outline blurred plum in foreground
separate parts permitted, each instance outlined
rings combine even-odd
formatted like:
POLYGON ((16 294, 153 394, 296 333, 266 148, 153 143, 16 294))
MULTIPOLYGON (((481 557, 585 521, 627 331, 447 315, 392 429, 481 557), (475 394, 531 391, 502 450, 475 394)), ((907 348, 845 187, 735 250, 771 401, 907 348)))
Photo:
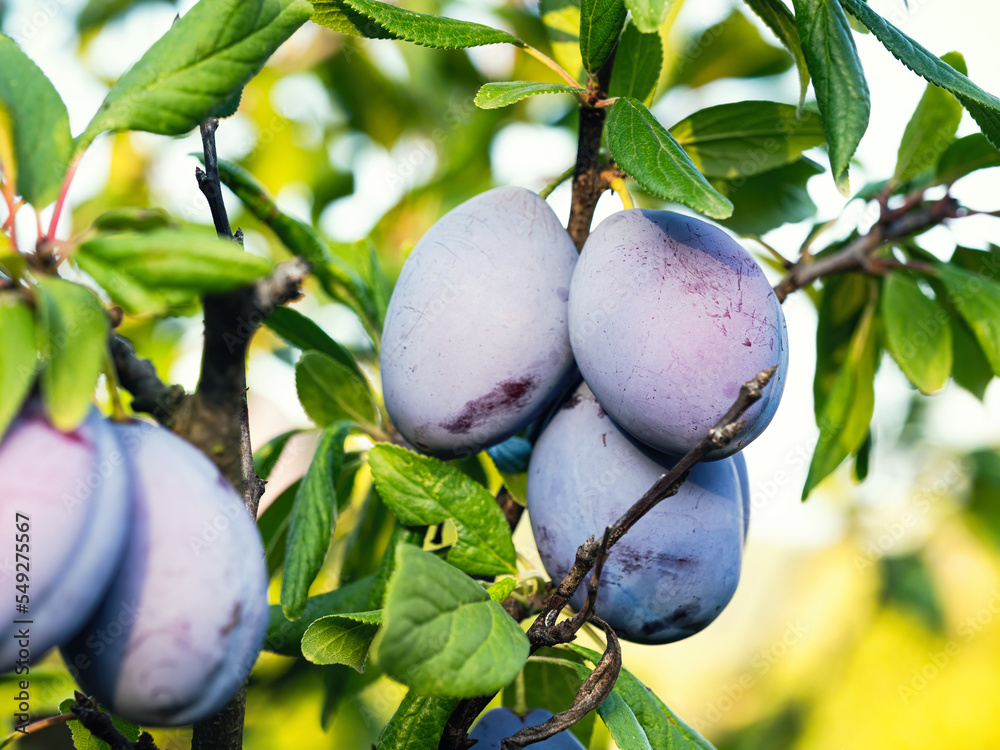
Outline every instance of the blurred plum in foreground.
POLYGON ((238 493, 202 452, 166 429, 137 421, 117 427, 134 475, 135 520, 124 560, 95 616, 63 650, 65 662, 82 687, 118 715, 146 726, 188 725, 217 712, 245 681, 261 648, 267 623, 267 577, 260 536, 238 493))
POLYGON ((30 662, 37 663, 46 651, 73 636, 93 614, 120 563, 130 522, 127 472, 117 434, 95 409, 79 428, 62 434, 48 422, 39 403, 30 400, 0 443, 0 515, 5 533, 12 537, 2 545, 10 551, 9 574, 0 578, 0 594, 3 598, 3 622, 0 626, 0 673, 15 669, 19 658, 18 630, 26 627, 13 620, 30 620, 30 662))
MULTIPOLYGON (((732 458, 696 465, 676 495, 660 502, 613 547, 601 575, 596 612, 626 640, 655 645, 692 636, 715 620, 734 595, 741 571, 744 525, 740 481, 732 458)), ((676 462, 676 458, 639 448, 610 418, 583 384, 544 430, 535 447, 528 472, 527 503, 533 534, 546 569, 554 581, 560 581, 572 566, 578 546, 591 535, 598 538, 676 462)), ((571 602, 578 610, 584 603, 586 586, 581 586, 571 602)))
POLYGON ((567 327, 567 303, 570 281, 578 254, 567 232, 542 197, 522 188, 508 187, 487 191, 454 208, 430 228, 407 259, 388 306, 382 342, 381 371, 386 408, 398 431, 418 450, 445 458, 474 454, 509 437, 529 423, 569 382, 575 372, 567 327))
POLYGON ((706 456, 709 461, 731 455, 756 438, 771 421, 781 397, 788 360, 787 330, 781 306, 759 266, 750 255, 722 230, 704 221, 672 212, 635 209, 618 212, 604 220, 587 239, 573 277, 569 305, 569 329, 574 353, 583 377, 603 407, 625 431, 657 450, 680 455, 692 449, 733 405, 742 384, 770 366, 780 366, 761 399, 745 412, 746 425, 727 446, 706 456))
MULTIPOLYGON (((523 718, 507 707, 500 707, 483 714, 469 735, 470 739, 478 740, 475 750, 500 750, 502 740, 526 727, 541 724, 554 715, 545 709, 532 709, 523 718)), ((530 746, 544 750, 584 750, 584 746, 571 734, 569 730, 564 730, 548 739, 530 746)))

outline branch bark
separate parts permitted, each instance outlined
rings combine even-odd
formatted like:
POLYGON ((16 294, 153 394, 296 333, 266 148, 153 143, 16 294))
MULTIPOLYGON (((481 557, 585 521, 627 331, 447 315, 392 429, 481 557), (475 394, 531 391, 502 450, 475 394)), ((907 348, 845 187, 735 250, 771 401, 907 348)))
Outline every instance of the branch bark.
POLYGON ((113 750, 157 750, 151 735, 143 731, 136 742, 132 742, 115 727, 110 715, 100 710, 96 703, 88 697, 77 691, 75 695, 76 703, 69 707, 74 716, 95 738, 104 742, 113 750))

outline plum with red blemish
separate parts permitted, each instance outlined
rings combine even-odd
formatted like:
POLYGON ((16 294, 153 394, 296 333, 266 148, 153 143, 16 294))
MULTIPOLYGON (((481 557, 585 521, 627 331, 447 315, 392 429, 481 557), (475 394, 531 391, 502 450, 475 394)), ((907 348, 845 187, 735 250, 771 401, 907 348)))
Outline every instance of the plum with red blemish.
MULTIPOLYGON (((527 712, 523 717, 506 707, 500 707, 483 714, 469 734, 469 738, 477 741, 476 750, 500 750, 502 740, 527 727, 543 723, 552 717, 552 713, 544 709, 534 709, 527 712)), ((530 746, 542 750, 584 750, 584 747, 569 730, 563 730, 548 739, 530 746)))
POLYGON ((0 517, 6 535, 3 545, 7 573, 0 577, 3 619, 0 623, 0 674, 16 668, 22 645, 29 647, 32 663, 40 660, 44 652, 73 636, 93 614, 120 563, 125 547, 130 517, 128 474, 116 433, 95 408, 80 427, 63 434, 50 424, 39 402, 29 401, 0 443, 0 517), (21 644, 20 630, 29 630, 30 643, 21 644))
POLYGON ((567 328, 567 303, 570 281, 578 254, 569 236, 543 198, 523 188, 507 187, 486 191, 448 212, 420 239, 404 265, 388 307, 382 339, 381 373, 386 409, 401 435, 420 451, 446 458, 472 454, 512 436, 538 415, 569 384, 576 373, 567 328))
MULTIPOLYGON (((700 631, 716 619, 736 591, 741 569, 744 533, 743 504, 735 459, 728 458, 696 465, 676 495, 660 502, 612 548, 601 576, 596 611, 626 640, 650 645, 678 641, 700 631)), ((584 384, 543 430, 533 450, 528 472, 527 507, 535 540, 546 570, 555 581, 562 580, 574 562, 577 547, 592 535, 598 537, 676 463, 676 458, 641 447, 614 423, 584 384)), ((583 584, 571 601, 579 609, 586 596, 583 584)))
POLYGON ((762 398, 745 413, 746 425, 728 445, 709 454, 707 460, 722 458, 742 449, 765 429, 779 405, 788 361, 788 337, 782 309, 761 269, 751 256, 722 230, 704 221, 672 212, 636 209, 618 212, 604 220, 587 239, 570 286, 569 329, 573 350, 581 373, 600 403, 622 428, 656 450, 681 455, 694 447, 735 402, 741 385, 766 368, 779 365, 762 398))
POLYGON ((96 614, 62 650, 67 666, 83 688, 115 713, 134 722, 152 726, 188 725, 217 712, 245 681, 262 646, 268 620, 267 579, 261 537, 239 494, 204 454, 169 430, 138 421, 117 426, 133 479, 134 520, 124 558, 96 614))

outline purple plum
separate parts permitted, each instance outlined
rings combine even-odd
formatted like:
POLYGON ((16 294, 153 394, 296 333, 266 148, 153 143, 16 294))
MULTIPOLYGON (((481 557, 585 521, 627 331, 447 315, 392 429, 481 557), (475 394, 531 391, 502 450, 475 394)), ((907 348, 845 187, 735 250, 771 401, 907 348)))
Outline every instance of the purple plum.
POLYGON ((385 403, 392 421, 406 440, 421 451, 445 458, 474 454, 517 433, 569 384, 575 372, 566 319, 570 280, 578 255, 573 242, 543 198, 523 188, 507 187, 489 190, 456 207, 435 223, 417 244, 404 265, 387 310, 382 342, 381 371, 385 403))
POLYGON ((731 407, 743 383, 764 369, 778 364, 778 372, 767 387, 763 398, 745 413, 746 424, 732 442, 706 457, 711 460, 728 456, 744 447, 765 429, 778 407, 788 361, 787 329, 781 307, 760 267, 749 254, 722 230, 698 219, 667 211, 625 210, 608 217, 589 235, 574 273, 569 300, 569 329, 573 350, 581 373, 600 403, 622 428, 656 450, 681 455, 693 448, 731 407))
MULTIPOLYGON (((480 718, 469 734, 470 739, 478 740, 474 750, 500 750, 502 740, 514 734, 525 727, 539 725, 554 715, 545 709, 533 709, 522 717, 509 708, 501 707, 490 710, 480 718)), ((584 746, 567 729, 548 739, 530 746, 542 750, 584 750, 584 746)))
POLYGON ((13 670, 22 675, 30 663, 37 663, 46 651, 73 636, 93 614, 120 563, 125 547, 130 519, 128 475, 118 438, 108 422, 94 409, 79 428, 63 434, 49 423, 39 402, 29 401, 0 443, 0 515, 5 535, 0 583, 3 618, 0 628, 0 673, 13 670))
MULTIPOLYGON (((696 464, 676 496, 661 501, 613 547, 601 575, 596 612, 626 640, 656 645, 679 640, 698 632, 715 620, 736 591, 741 568, 744 525, 740 482, 733 458, 696 464)), ((534 448, 528 472, 527 505, 533 533, 545 568, 555 581, 561 580, 573 564, 577 547, 593 534, 597 538, 677 462, 675 458, 640 447, 614 423, 584 383, 566 403, 542 433, 534 448)), ((582 585, 571 602, 580 609, 586 596, 582 585)))
POLYGON ((750 522, 751 500, 751 488, 748 473, 747 462, 742 452, 738 452, 731 455, 736 467, 740 483, 742 504, 743 508, 744 530, 744 541, 746 538, 750 522))
POLYGON ((151 726, 189 725, 218 711, 245 681, 262 646, 268 619, 267 575, 260 535, 239 494, 203 453, 167 429, 137 421, 117 426, 132 471, 135 520, 122 564, 95 616, 61 649, 68 667, 82 687, 117 714, 132 721, 151 726))

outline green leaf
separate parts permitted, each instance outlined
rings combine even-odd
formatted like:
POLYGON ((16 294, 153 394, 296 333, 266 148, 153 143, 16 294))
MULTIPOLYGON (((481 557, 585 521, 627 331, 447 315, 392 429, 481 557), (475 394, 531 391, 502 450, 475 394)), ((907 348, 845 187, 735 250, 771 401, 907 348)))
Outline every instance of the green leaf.
POLYGON ((264 545, 269 578, 273 577, 275 573, 283 567, 287 545, 287 536, 291 513, 301 480, 297 480, 284 490, 264 511, 258 518, 258 525, 264 545))
POLYGON ((795 108, 791 105, 762 101, 747 101, 710 107, 696 112, 670 128, 670 133, 683 148, 700 172, 706 176, 729 179, 744 178, 795 162, 805 150, 824 143, 823 122, 817 114, 807 111, 797 118, 795 108))
POLYGON ((815 416, 817 423, 821 420, 827 401, 839 374, 848 358, 851 340, 873 293, 871 282, 862 274, 847 274, 828 278, 824 283, 819 304, 819 318, 816 336, 816 363, 813 392, 815 416))
POLYGON ((889 274, 884 284, 881 300, 881 311, 884 324, 886 348, 911 382, 924 393, 930 393, 943 387, 952 372, 952 333, 947 310, 937 301, 926 296, 912 276, 902 272, 889 274))
MULTIPOLYGON (((949 92, 929 83, 906 128, 899 148, 893 181, 906 181, 914 178, 935 166, 948 147, 953 143, 963 112, 961 104, 949 92)), ((942 61, 964 74, 968 70, 961 54, 954 52, 942 57, 942 61)))
POLYGON ((324 354, 353 371, 361 378, 363 375, 354 357, 348 350, 333 339, 315 322, 293 308, 280 306, 275 308, 264 322, 267 327, 287 342, 303 351, 315 350, 324 354))
POLYGON ((313 228, 301 221, 279 211, 274 201, 260 182, 240 166, 225 160, 219 160, 220 179, 244 204, 253 216, 271 229, 281 242, 294 254, 303 256, 313 267, 313 274, 331 298, 346 305, 356 313, 376 342, 382 325, 382 318, 376 302, 362 279, 329 251, 329 246, 313 228))
POLYGON ((309 588, 320 570, 331 539, 333 527, 336 521, 337 491, 334 480, 344 460, 344 442, 352 427, 350 423, 338 422, 327 427, 323 432, 311 463, 297 491, 289 522, 287 549, 283 571, 280 599, 283 612, 290 619, 296 619, 304 613, 309 588))
POLYGON ((47 415, 54 426, 65 432, 75 429, 85 418, 91 408, 94 391, 106 357, 110 327, 107 313, 94 294, 83 286, 54 277, 43 277, 38 280, 36 290, 36 318, 38 346, 43 365, 40 381, 43 401, 47 415))
POLYGON ((956 384, 967 390, 982 402, 985 397, 986 390, 993 378, 993 370, 982 349, 964 319, 955 311, 952 321, 954 366, 952 376, 956 384))
POLYGON ((622 750, 652 750, 652 746, 634 714, 617 692, 612 692, 598 708, 598 713, 608 729, 617 746, 622 750))
POLYGON ((842 194, 849 195, 849 168, 851 160, 867 128, 870 112, 870 97, 868 87, 850 26, 839 0, 792 0, 803 49, 821 112, 829 146, 831 166, 835 183, 842 194))
POLYGON ((253 283, 271 272, 273 265, 269 260, 243 251, 236 243, 220 239, 213 233, 196 229, 176 230, 162 229, 145 233, 119 233, 98 235, 81 244, 74 255, 75 262, 103 286, 113 299, 131 313, 149 312, 148 306, 158 304, 167 299, 160 292, 188 292, 193 294, 222 293, 253 283))
POLYGON ((668 16, 671 8, 675 0, 625 0, 626 8, 631 12, 633 21, 641 33, 655 33, 668 16))
POLYGON ((670 81, 674 85, 702 86, 722 78, 753 78, 778 74, 790 68, 794 62, 783 49, 770 44, 764 39, 756 26, 738 10, 733 10, 727 18, 705 30, 702 34, 690 40, 679 56, 671 73, 670 81))
POLYGON ((613 53, 627 15, 624 0, 580 0, 580 47, 584 66, 592 75, 596 75, 613 53))
POLYGON ((312 15, 312 5, 304 0, 247 0, 235 3, 230 0, 201 0, 169 29, 113 86, 97 113, 77 140, 76 152, 83 151, 99 133, 138 130, 167 135, 183 135, 210 117, 222 117, 234 114, 242 89, 280 45, 312 15))
POLYGON ((733 205, 714 188, 698 170, 683 149, 642 103, 632 97, 621 97, 610 108, 607 123, 608 144, 613 157, 621 168, 635 179, 649 193, 659 198, 683 204, 715 219, 724 219, 732 214, 733 205))
POLYGON ((396 557, 395 552, 397 546, 401 544, 422 545, 426 532, 425 527, 409 528, 403 525, 397 520, 375 575, 375 579, 368 593, 365 603, 366 609, 381 608, 384 603, 385 591, 389 581, 395 572, 396 557))
POLYGON ((904 65, 928 81, 952 93, 971 114, 986 137, 996 148, 1000 148, 1000 99, 980 88, 967 77, 931 53, 873 11, 864 0, 839 0, 848 11, 873 33, 876 38, 904 65))
POLYGON ((541 94, 568 93, 575 95, 585 93, 583 88, 551 83, 516 81, 490 83, 484 84, 477 93, 474 101, 477 106, 483 109, 494 109, 509 106, 528 97, 541 94))
MULTIPOLYGON (((110 746, 103 741, 98 739, 77 720, 70 720, 66 722, 71 732, 73 746, 78 750, 110 750, 110 746)), ((113 725, 131 742, 136 742, 142 732, 139 725, 128 721, 112 713, 103 705, 98 708, 110 716, 113 725)), ((73 698, 67 698, 59 703, 59 714, 71 713, 70 708, 78 702, 73 698)))
POLYGON ((480 24, 411 11, 376 0, 313 0, 314 10, 313 21, 319 24, 343 33, 370 38, 394 38, 437 49, 455 49, 500 43, 509 43, 519 46, 525 45, 520 39, 504 31, 480 24))
POLYGON ((11 38, 0 33, 0 164, 17 193, 37 208, 43 208, 56 199, 67 170, 72 144, 67 109, 56 89, 34 62, 26 56, 11 38))
POLYGON ((517 586, 517 581, 513 578, 503 578, 492 585, 486 590, 492 600, 501 604, 507 599, 517 586))
POLYGON ((0 348, 0 441, 19 411, 35 380, 38 352, 34 319, 30 308, 13 292, 0 292, 0 330, 2 334, 2 344, 0 348))
POLYGON ((915 615, 930 632, 942 634, 944 624, 944 613, 933 575, 929 566, 922 555, 918 553, 912 553, 900 556, 884 556, 880 558, 882 584, 879 598, 882 606, 892 606, 915 615))
POLYGON ((375 576, 369 575, 329 592, 309 597, 301 617, 292 621, 286 618, 279 604, 269 606, 269 621, 267 633, 263 648, 268 651, 288 656, 301 656, 301 641, 310 624, 323 617, 338 614, 346 614, 356 612, 362 607, 375 576))
POLYGON ((378 413, 373 394, 366 380, 354 369, 350 369, 337 360, 318 351, 312 350, 303 353, 296 366, 296 387, 299 399, 309 416, 318 426, 325 426, 340 420, 350 420, 361 426, 378 425, 378 413))
POLYGON ((744 0, 754 12, 776 36, 795 61, 799 77, 800 87, 798 110, 802 111, 810 80, 810 76, 795 18, 782 0, 744 0))
POLYGON ((378 444, 369 451, 369 463, 374 481, 383 499, 403 524, 410 526, 434 525, 451 517, 455 524, 458 538, 448 553, 448 562, 471 574, 489 575, 516 574, 516 554, 507 522, 493 496, 484 487, 467 476, 456 466, 388 444, 378 444))
POLYGON ((178 225, 164 209, 129 206, 120 206, 108 210, 97 217, 93 222, 93 228, 100 232, 146 232, 166 228, 177 229, 178 225))
MULTIPOLYGON (((563 649, 543 648, 534 655, 548 657, 550 661, 538 661, 531 659, 524 665, 522 674, 517 681, 505 687, 502 694, 503 705, 515 710, 522 706, 531 707, 541 706, 566 707, 571 705, 588 673, 585 669, 578 671, 578 665, 565 664, 565 656, 579 658, 563 649), (519 689, 523 684, 523 693, 519 696, 519 689), (558 662, 551 661, 554 657, 558 662)), ((590 747, 597 716, 592 712, 569 728, 573 735, 586 747, 590 747)))
POLYGON ((583 63, 580 48, 579 30, 581 25, 579 0, 540 0, 539 7, 540 13, 552 50, 552 56, 560 66, 577 79, 582 75, 583 63))
POLYGON ((874 377, 878 366, 879 350, 875 328, 874 305, 869 303, 850 342, 847 358, 837 375, 818 422, 820 434, 809 469, 802 496, 804 500, 818 484, 838 467, 844 459, 861 448, 868 434, 874 409, 874 377))
POLYGON ((609 96, 630 96, 649 106, 655 93, 664 59, 662 38, 658 33, 642 34, 633 23, 629 23, 625 28, 619 41, 609 87, 609 96))
POLYGON ((442 734, 450 716, 459 703, 459 699, 424 696, 411 689, 383 731, 378 741, 377 750, 437 750, 442 734))
POLYGON ((991 366, 994 374, 1000 376, 1000 284, 977 273, 958 267, 953 263, 938 265, 940 278, 946 289, 949 298, 971 329, 991 366))
POLYGON ((940 183, 951 184, 977 170, 1000 166, 1000 152, 979 132, 959 139, 951 144, 941 156, 936 168, 936 182, 940 183))
POLYGON ((322 665, 341 664, 349 666, 360 673, 364 672, 369 650, 381 622, 381 614, 379 610, 374 611, 327 616, 314 621, 305 632, 301 642, 303 656, 312 663, 322 665))
POLYGON ((517 675, 528 656, 529 643, 517 622, 474 581, 456 568, 415 546, 402 544, 397 547, 397 572, 389 582, 383 615, 385 623, 377 653, 379 663, 391 677, 424 694, 461 698, 491 693, 506 685, 517 675))
POLYGON ((293 429, 277 436, 256 450, 253 454, 254 473, 261 479, 267 480, 280 457, 290 438, 303 432, 299 429, 293 429))
POLYGON ((791 164, 743 179, 717 182, 717 187, 734 205, 734 212, 728 219, 720 220, 721 224, 735 232, 747 235, 761 235, 785 224, 803 221, 816 215, 816 207, 808 194, 807 185, 809 179, 823 172, 823 167, 807 158, 803 157, 791 164))

